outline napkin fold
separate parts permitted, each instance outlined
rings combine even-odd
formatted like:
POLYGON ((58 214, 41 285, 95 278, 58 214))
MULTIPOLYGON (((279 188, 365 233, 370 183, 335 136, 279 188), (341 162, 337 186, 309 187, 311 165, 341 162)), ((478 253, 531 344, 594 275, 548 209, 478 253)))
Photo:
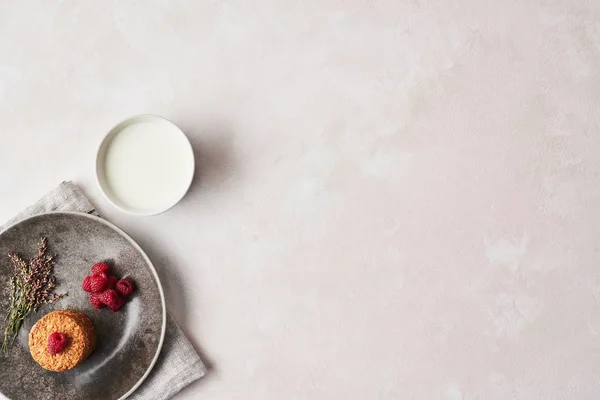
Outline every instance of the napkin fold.
MULTIPOLYGON (((128 399, 137 400, 167 400, 189 384, 205 375, 207 370, 202 360, 176 323, 167 312, 166 332, 162 349, 158 359, 150 374, 128 399)), ((91 214, 98 216, 94 207, 74 183, 68 181, 62 183, 34 204, 29 207, 0 227, 0 232, 18 221, 37 214, 54 211, 73 211, 91 214)))

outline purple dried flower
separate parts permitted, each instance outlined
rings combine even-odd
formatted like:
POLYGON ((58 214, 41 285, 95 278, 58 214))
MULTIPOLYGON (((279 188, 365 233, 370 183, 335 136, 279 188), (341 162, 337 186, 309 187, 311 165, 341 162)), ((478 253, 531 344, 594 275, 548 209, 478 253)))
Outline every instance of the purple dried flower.
POLYGON ((8 349, 9 345, 13 343, 24 320, 32 309, 35 313, 42 304, 53 302, 62 298, 68 294, 57 294, 53 292, 56 285, 56 278, 51 274, 55 263, 55 256, 46 255, 47 247, 47 239, 42 237, 38 245, 38 255, 26 262, 16 253, 8 253, 13 263, 13 277, 11 277, 11 293, 9 305, 5 319, 7 323, 1 348, 5 353, 8 349))

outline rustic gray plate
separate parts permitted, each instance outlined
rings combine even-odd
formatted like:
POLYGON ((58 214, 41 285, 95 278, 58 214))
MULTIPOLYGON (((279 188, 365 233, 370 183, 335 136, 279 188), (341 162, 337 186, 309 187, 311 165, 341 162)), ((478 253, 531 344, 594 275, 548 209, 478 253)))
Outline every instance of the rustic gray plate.
POLYGON ((35 216, 13 225, 0 235, 0 333, 4 333, 5 325, 3 318, 9 299, 9 280, 13 264, 5 254, 14 251, 28 258, 35 256, 39 237, 44 236, 48 238, 49 254, 58 254, 54 272, 58 282, 57 293, 68 292, 68 296, 55 303, 42 306, 38 312, 30 315, 19 332, 19 336, 7 355, 0 354, 0 393, 11 399, 107 399, 123 399, 132 393, 144 380, 156 361, 163 342, 166 324, 166 315, 163 291, 154 267, 141 248, 128 236, 115 226, 100 218, 90 215, 72 212, 57 212, 35 216), (35 322, 48 312, 60 309, 76 309, 89 316, 97 330, 98 344, 93 354, 84 362, 70 371, 59 373, 46 371, 33 361, 28 348, 28 332, 35 322), (89 275, 91 266, 98 261, 107 262, 118 277, 128 277, 135 282, 137 288, 128 303, 117 313, 106 309, 96 310, 89 304, 87 294, 81 290, 81 283, 85 276, 89 275))

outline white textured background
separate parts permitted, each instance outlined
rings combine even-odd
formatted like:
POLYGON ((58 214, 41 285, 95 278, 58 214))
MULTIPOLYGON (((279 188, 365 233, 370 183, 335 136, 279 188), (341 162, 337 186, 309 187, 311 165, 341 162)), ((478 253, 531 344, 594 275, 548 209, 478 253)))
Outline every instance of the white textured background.
POLYGON ((0 5, 0 219, 4 221, 66 178, 78 182, 104 215, 130 233, 146 248, 164 277, 172 311, 212 367, 210 375, 182 392, 177 399, 599 399, 600 389, 600 2, 591 0, 405 1, 90 1, 3 1, 0 5), (94 182, 94 152, 105 132, 122 119, 136 113, 159 113, 179 123, 194 144, 200 172, 189 195, 174 209, 158 217, 134 218, 114 210, 104 200, 94 182))

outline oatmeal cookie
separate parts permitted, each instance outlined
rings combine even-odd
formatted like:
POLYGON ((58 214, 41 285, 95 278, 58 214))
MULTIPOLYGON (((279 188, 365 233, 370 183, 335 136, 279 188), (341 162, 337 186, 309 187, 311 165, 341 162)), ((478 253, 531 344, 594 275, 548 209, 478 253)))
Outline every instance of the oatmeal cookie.
POLYGON ((73 310, 58 310, 50 313, 41 318, 31 329, 29 336, 29 346, 32 357, 39 365, 48 370, 57 372, 69 370, 73 368, 86 359, 93 351, 96 344, 96 336, 95 329, 90 319, 83 313, 73 310), (52 355, 48 349, 48 337, 54 332, 59 332, 65 334, 67 338, 67 344, 65 349, 58 354, 52 355))

